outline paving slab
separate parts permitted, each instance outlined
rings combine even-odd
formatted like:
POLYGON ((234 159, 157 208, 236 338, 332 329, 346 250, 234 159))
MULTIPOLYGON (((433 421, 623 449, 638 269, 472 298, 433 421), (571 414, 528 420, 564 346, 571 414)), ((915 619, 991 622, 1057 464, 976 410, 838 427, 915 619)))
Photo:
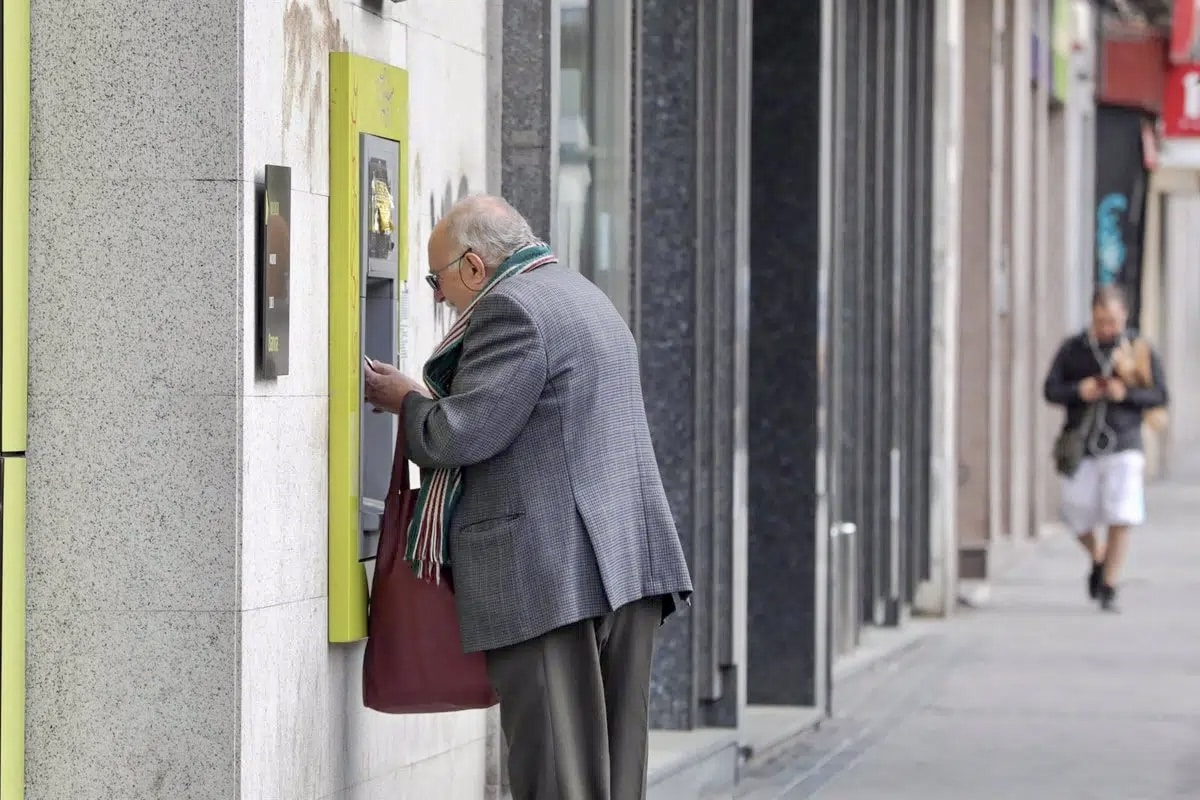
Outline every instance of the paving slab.
POLYGON ((1102 613, 1085 595, 1086 558, 1071 537, 1060 535, 1045 540, 992 584, 988 604, 961 612, 893 668, 890 682, 876 690, 871 703, 827 721, 816 733, 746 778, 741 797, 764 800, 818 797, 829 800, 1200 800, 1200 481, 1179 481, 1149 489, 1150 520, 1136 532, 1121 592, 1121 614, 1102 613))

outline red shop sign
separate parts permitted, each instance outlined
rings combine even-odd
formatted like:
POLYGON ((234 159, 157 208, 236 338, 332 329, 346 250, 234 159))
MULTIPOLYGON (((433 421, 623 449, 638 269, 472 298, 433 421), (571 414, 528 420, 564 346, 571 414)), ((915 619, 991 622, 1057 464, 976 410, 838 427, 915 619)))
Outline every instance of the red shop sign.
POLYGON ((1200 63, 1171 66, 1167 73, 1162 116, 1165 137, 1200 137, 1200 63))
POLYGON ((1197 35, 1200 31, 1197 24, 1200 20, 1200 0, 1174 0, 1169 57, 1172 64, 1185 64, 1195 61, 1199 44, 1197 35))

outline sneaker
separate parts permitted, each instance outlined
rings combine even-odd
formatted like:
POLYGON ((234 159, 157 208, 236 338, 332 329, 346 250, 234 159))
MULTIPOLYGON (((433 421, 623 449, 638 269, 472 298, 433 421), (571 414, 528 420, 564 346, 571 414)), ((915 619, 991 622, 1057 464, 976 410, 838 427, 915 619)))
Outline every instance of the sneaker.
POLYGON ((1088 593, 1090 598, 1094 600, 1098 598, 1101 585, 1103 581, 1103 565, 1100 563, 1095 563, 1088 577, 1088 593))
POLYGON ((1117 596, 1117 592, 1115 588, 1106 584, 1101 584, 1099 591, 1099 598, 1101 610, 1113 612, 1119 611, 1116 602, 1117 596))

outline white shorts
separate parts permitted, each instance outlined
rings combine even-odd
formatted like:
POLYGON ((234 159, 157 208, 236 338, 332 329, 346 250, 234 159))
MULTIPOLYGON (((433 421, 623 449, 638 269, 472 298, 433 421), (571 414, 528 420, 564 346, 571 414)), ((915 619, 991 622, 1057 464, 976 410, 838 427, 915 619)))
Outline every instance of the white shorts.
POLYGON ((1063 482, 1061 504, 1062 521, 1077 535, 1090 532, 1099 527, 1141 525, 1145 519, 1144 476, 1145 458, 1141 451, 1130 450, 1106 455, 1084 458, 1075 474, 1063 482))

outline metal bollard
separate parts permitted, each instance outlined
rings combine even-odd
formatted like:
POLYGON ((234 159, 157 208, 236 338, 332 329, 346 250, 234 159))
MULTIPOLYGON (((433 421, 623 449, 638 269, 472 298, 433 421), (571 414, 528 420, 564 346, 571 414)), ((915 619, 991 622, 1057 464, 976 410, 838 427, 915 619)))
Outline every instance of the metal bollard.
POLYGON ((831 632, 829 645, 835 657, 842 655, 843 630, 844 626, 842 605, 843 583, 844 568, 843 563, 844 555, 841 543, 840 526, 836 524, 830 527, 829 537, 830 557, 829 579, 832 584, 830 595, 831 632))
POLYGON ((830 561, 830 578, 833 582, 833 608, 829 610, 833 615, 833 647, 836 655, 843 656, 858 646, 859 621, 858 616, 858 525, 851 522, 842 522, 829 529, 830 561))
POLYGON ((846 653, 855 650, 860 642, 861 622, 859 590, 860 581, 859 568, 859 540, 857 526, 853 523, 846 523, 843 527, 841 538, 845 553, 844 560, 844 593, 845 635, 844 645, 846 653))
POLYGON ((854 523, 842 522, 833 526, 830 531, 831 561, 831 578, 834 582, 833 601, 833 644, 836 654, 840 656, 852 651, 859 643, 858 586, 858 552, 857 527, 854 523))

